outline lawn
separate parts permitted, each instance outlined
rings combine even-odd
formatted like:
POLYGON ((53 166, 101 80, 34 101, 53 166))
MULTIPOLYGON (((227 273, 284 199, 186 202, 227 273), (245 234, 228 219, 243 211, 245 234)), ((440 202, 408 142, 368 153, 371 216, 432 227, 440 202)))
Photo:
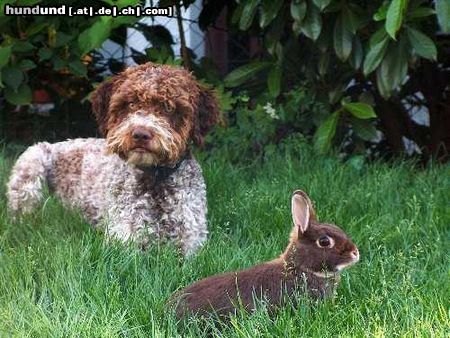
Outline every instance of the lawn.
POLYGON ((317 156, 305 145, 268 156, 265 161, 231 166, 222 153, 202 160, 208 191, 210 236, 207 245, 193 258, 183 261, 172 247, 160 247, 141 253, 130 246, 105 242, 102 232, 92 230, 77 213, 66 210, 50 197, 40 210, 15 225, 6 215, 4 187, 12 162, 10 158, 0 157, 0 336, 59 337, 160 337, 216 335, 227 337, 320 337, 351 336, 390 337, 447 336, 450 325, 449 313, 450 303, 449 253, 450 245, 450 167, 433 165, 421 169, 408 162, 366 164, 357 158, 345 163, 334 158, 317 156), (298 187, 307 191, 315 203, 319 219, 340 225, 353 239, 361 253, 361 262, 344 272, 337 297, 315 305, 303 301, 298 309, 282 308, 271 318, 263 308, 251 316, 243 314, 234 318, 226 325, 213 324, 209 321, 193 320, 179 325, 165 302, 174 291, 198 279, 216 273, 244 268, 279 255, 286 245, 291 226, 289 202, 291 192, 298 187))

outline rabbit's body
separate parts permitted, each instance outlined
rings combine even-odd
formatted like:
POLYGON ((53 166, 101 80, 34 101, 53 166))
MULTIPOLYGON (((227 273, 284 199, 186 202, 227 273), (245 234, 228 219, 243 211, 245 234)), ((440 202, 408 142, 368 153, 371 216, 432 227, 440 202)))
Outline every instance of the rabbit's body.
POLYGON ((196 282, 175 294, 171 299, 177 303, 176 311, 178 319, 190 314, 203 314, 214 312, 220 315, 226 315, 233 312, 241 307, 250 311, 255 309, 256 303, 260 300, 266 301, 270 309, 281 306, 288 300, 295 302, 294 294, 298 292, 307 294, 315 298, 321 298, 329 296, 333 293, 339 281, 339 271, 359 261, 359 253, 357 248, 344 232, 336 226, 317 222, 312 204, 307 195, 301 191, 295 191, 292 200, 292 213, 294 224, 289 244, 283 254, 278 258, 244 270, 212 276, 196 282))
POLYGON ((221 316, 232 312, 241 307, 249 311, 255 310, 258 300, 263 300, 272 308, 283 305, 288 301, 293 299, 292 294, 306 290, 311 296, 319 298, 331 295, 334 291, 339 279, 339 275, 333 274, 328 277, 319 277, 310 272, 297 268, 289 266, 283 258, 279 258, 272 261, 263 263, 244 270, 212 276, 201 280, 187 287, 177 294, 177 317, 182 319, 187 313, 205 314, 209 312, 214 312, 221 316))

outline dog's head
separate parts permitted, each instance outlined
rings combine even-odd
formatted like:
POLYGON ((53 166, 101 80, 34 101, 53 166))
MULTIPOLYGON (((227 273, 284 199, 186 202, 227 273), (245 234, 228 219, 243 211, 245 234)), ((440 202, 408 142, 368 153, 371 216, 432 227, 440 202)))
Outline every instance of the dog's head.
POLYGON ((219 116, 219 106, 213 92, 199 83, 187 70, 177 67, 147 63, 126 70, 100 85, 94 92, 91 99, 93 109, 100 131, 106 138, 109 152, 117 154, 129 163, 139 166, 172 166, 176 164, 187 150, 191 141, 197 144, 201 144, 205 135, 218 120, 219 116))

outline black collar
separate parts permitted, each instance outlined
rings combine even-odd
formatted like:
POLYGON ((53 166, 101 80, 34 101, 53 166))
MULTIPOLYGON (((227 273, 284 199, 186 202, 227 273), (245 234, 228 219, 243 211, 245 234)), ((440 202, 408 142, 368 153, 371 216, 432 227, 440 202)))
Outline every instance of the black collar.
POLYGON ((154 185, 158 184, 164 181, 176 171, 178 170, 181 165, 190 155, 186 154, 180 158, 180 159, 175 165, 171 166, 142 167, 136 166, 136 168, 140 170, 142 174, 141 178, 148 183, 152 183, 154 185))

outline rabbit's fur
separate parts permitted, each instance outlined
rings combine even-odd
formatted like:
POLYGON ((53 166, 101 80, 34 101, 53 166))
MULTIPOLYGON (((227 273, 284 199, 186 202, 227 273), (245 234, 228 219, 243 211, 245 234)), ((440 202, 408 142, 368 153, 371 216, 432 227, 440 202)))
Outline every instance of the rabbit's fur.
POLYGON ((280 306, 296 292, 306 292, 314 298, 321 298, 331 295, 339 282, 339 272, 344 268, 356 263, 359 259, 359 253, 357 247, 343 231, 334 225, 321 223, 317 221, 312 204, 307 194, 297 189, 292 196, 292 214, 294 225, 289 243, 283 254, 278 258, 241 271, 225 273, 209 277, 196 282, 173 295, 170 302, 176 302, 176 314, 179 319, 191 314, 205 314, 213 312, 219 315, 226 315, 236 311, 240 306, 250 311, 255 309, 257 299, 263 299, 268 303, 270 308, 280 306), (330 243, 328 247, 319 246, 330 243))

